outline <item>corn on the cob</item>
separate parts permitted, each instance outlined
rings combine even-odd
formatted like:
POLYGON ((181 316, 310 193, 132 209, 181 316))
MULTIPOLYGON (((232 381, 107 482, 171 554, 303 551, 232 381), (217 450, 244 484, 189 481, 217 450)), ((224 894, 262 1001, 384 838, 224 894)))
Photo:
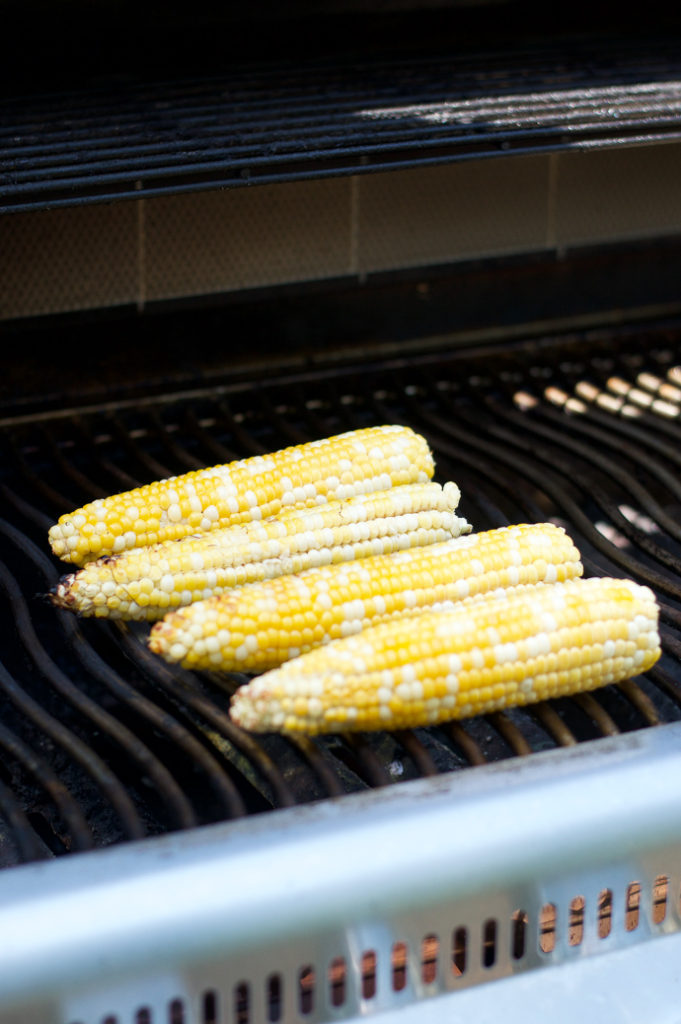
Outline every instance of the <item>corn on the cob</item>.
POLYGON ((168 661, 189 668, 263 672, 309 649, 356 632, 379 620, 413 613, 415 609, 464 598, 517 584, 561 581, 582 574, 579 552, 563 529, 548 523, 536 525, 523 524, 464 537, 443 543, 336 565, 331 565, 246 586, 172 612, 152 627, 149 647, 168 661))
POLYGON ((289 447, 268 455, 248 458, 151 483, 127 492, 94 501, 73 512, 62 516, 48 531, 53 554, 78 566, 99 557, 224 526, 275 516, 282 508, 311 506, 408 483, 424 482, 434 475, 434 461, 426 440, 408 427, 389 425, 356 430, 306 444, 289 447))
POLYGON ((356 635, 312 651, 249 682, 232 697, 231 717, 247 730, 315 733, 425 726, 592 689, 636 675, 650 668, 660 655, 657 606, 652 591, 631 581, 595 578, 554 585, 514 587, 503 596, 484 596, 443 611, 427 611, 400 621, 384 622, 356 635))
POLYGON ((287 510, 268 520, 219 529, 200 535, 153 545, 92 561, 76 572, 63 577, 51 593, 53 604, 76 611, 80 615, 151 621, 161 618, 167 611, 216 595, 227 589, 323 565, 342 562, 443 541, 470 532, 470 524, 454 513, 460 498, 459 488, 451 481, 442 486, 433 482, 400 486, 313 508, 287 510))

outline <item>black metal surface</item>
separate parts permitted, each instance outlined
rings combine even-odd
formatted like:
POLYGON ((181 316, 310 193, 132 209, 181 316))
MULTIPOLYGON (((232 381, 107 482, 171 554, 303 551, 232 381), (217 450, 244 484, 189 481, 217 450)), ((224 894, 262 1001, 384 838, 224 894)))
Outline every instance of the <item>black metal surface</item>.
POLYGON ((0 210, 17 211, 138 197, 393 169, 508 153, 533 153, 568 148, 608 147, 681 138, 681 61, 674 41, 662 38, 651 45, 637 38, 620 43, 609 40, 483 52, 448 48, 425 57, 405 55, 318 61, 263 63, 207 77, 151 83, 127 78, 87 90, 15 97, 0 106, 0 210))
POLYGON ((417 353, 389 361, 323 369, 262 381, 240 381, 125 405, 2 421, 2 497, 0 597, 6 628, 0 664, 3 716, 0 737, 0 863, 5 866, 324 798, 518 756, 681 719, 681 495, 677 473, 681 420, 681 399, 672 369, 681 365, 681 325, 513 344, 489 351, 417 353), (478 530, 514 522, 551 519, 564 525, 582 551, 587 574, 628 575, 652 585, 662 609, 663 658, 646 676, 589 694, 430 729, 309 739, 246 735, 229 720, 229 696, 244 677, 194 674, 172 669, 150 654, 144 642, 148 628, 80 619, 54 609, 42 597, 65 568, 49 554, 45 533, 53 518, 95 496, 204 465, 379 422, 407 422, 427 435, 435 451, 438 480, 457 479, 462 491, 461 511, 478 530), (638 404, 620 398, 630 381, 638 404), (592 402, 577 397, 591 386, 592 402))

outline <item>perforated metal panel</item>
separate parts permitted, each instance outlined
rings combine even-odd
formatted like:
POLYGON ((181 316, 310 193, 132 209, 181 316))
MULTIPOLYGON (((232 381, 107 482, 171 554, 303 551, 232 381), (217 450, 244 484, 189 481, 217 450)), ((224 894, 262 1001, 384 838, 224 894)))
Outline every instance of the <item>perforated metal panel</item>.
POLYGON ((654 238, 681 233, 681 205, 677 185, 681 171, 681 145, 667 144, 640 150, 513 157, 387 172, 127 201, 112 204, 0 216, 0 318, 9 319, 77 310, 144 305, 159 301, 234 293, 249 289, 336 279, 356 280, 364 275, 515 254, 558 252, 567 247, 654 238))

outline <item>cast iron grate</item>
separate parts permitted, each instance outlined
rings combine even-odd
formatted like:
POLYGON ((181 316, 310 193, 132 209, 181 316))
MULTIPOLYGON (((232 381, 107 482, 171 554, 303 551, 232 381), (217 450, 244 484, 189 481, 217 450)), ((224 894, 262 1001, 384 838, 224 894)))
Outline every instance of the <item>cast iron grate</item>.
POLYGON ((622 336, 531 342, 484 353, 431 353, 379 363, 322 369, 265 382, 243 381, 149 399, 39 417, 9 417, 1 423, 3 512, 0 528, 0 601, 6 628, 0 661, 3 713, 0 728, 0 858, 5 865, 88 849, 400 782, 680 720, 681 712, 681 338, 675 329, 622 336), (427 435, 436 453, 439 480, 456 479, 462 488, 462 511, 478 530, 521 521, 552 519, 566 527, 582 551, 587 574, 630 575, 653 586, 661 603, 664 656, 646 676, 590 694, 431 729, 314 739, 248 736, 228 718, 229 696, 241 678, 172 670, 146 651, 144 626, 130 628, 56 612, 42 597, 64 569, 47 551, 46 528, 61 513, 95 497, 160 477, 364 425, 386 421, 408 423, 427 435))

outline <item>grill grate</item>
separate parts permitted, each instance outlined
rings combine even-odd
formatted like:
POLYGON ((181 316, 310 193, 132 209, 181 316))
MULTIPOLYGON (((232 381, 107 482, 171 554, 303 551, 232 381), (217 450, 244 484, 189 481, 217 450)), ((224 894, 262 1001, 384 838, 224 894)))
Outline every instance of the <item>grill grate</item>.
POLYGON ((142 400, 134 406, 104 406, 39 417, 6 418, 0 428, 3 453, 0 598, 10 635, 0 657, 0 689, 5 710, 0 731, 0 861, 5 865, 38 859, 393 784, 681 720, 681 487, 678 483, 681 343, 678 329, 670 327, 655 333, 518 344, 489 353, 435 353, 362 366, 337 367, 264 382, 248 381, 142 400), (456 479, 462 488, 462 511, 477 529, 550 518, 566 527, 582 551, 587 574, 630 575, 653 586, 662 607, 663 659, 647 676, 590 694, 440 727, 405 732, 309 739, 248 736, 228 719, 229 696, 241 678, 172 670, 145 649, 146 627, 82 620, 55 610, 40 598, 65 568, 47 554, 46 529, 55 516, 96 496, 203 465, 252 454, 371 423, 406 422, 427 434, 435 451, 439 479, 456 479))
POLYGON ((15 98, 0 110, 0 209, 17 211, 122 198, 135 198, 213 188, 411 167, 509 152, 526 153, 681 138, 681 66, 675 46, 658 40, 646 51, 645 41, 635 40, 597 45, 577 41, 557 49, 431 55, 333 64, 306 61, 294 72, 290 64, 258 66, 219 77, 158 83, 117 81, 109 90, 101 84, 89 92, 15 98))

